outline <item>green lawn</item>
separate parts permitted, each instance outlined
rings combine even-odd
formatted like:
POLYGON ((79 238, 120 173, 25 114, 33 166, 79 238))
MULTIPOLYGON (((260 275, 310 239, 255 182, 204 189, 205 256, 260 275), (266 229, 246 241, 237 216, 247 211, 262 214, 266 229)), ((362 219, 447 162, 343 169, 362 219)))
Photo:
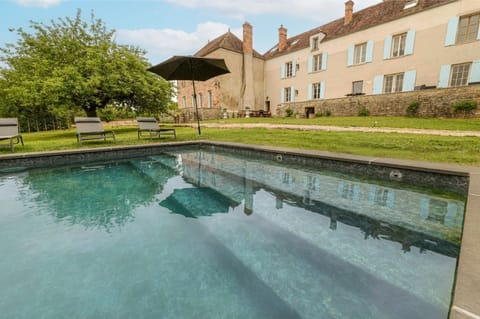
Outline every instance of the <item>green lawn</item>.
MULTIPOLYGON (((177 127, 177 141, 197 140, 201 139, 278 146, 303 149, 328 151, 349 154, 417 160, 422 161, 441 162, 480 166, 480 139, 473 137, 459 137, 388 133, 339 132, 313 131, 275 130, 255 128, 257 129, 219 129, 203 128, 201 137, 197 137, 197 129, 188 127, 177 127)), ((25 146, 16 146, 16 153, 72 149, 80 148, 76 141, 74 129, 34 133, 23 133, 25 146)), ((81 148, 87 148, 118 145, 127 145, 153 143, 148 139, 137 140, 136 127, 112 127, 117 136, 117 143, 98 141, 86 141, 81 148)), ((173 137, 166 136, 161 139, 161 142, 174 141, 173 137)), ((8 148, 0 148, 0 154, 11 154, 8 148)))
POLYGON ((357 116, 355 117, 319 117, 311 119, 281 118, 251 118, 247 119, 243 118, 209 121, 206 122, 241 123, 261 123, 284 124, 311 125, 345 126, 362 127, 370 127, 405 128, 428 129, 454 130, 467 131, 480 131, 480 119, 445 119, 423 118, 401 117, 372 117, 374 116, 364 117, 357 116))

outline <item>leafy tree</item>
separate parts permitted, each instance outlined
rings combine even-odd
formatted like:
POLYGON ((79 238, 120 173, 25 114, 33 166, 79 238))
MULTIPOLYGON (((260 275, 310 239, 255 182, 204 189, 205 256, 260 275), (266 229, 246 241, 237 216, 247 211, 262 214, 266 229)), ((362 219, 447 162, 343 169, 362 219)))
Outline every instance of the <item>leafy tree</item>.
POLYGON ((95 18, 93 11, 89 22, 82 21, 80 9, 74 18, 61 18, 56 21, 52 20, 49 24, 30 22, 31 34, 21 28, 9 30, 17 33, 19 40, 14 44, 7 44, 4 48, 0 48, 0 60, 6 65, 0 69, 0 102, 4 103, 1 112, 7 115, 24 116, 46 116, 50 114, 75 114, 83 109, 88 116, 96 116, 96 111, 109 105, 128 108, 144 113, 160 113, 166 111, 173 93, 170 83, 151 73, 146 70, 149 65, 145 57, 145 52, 137 47, 119 45, 114 41, 115 31, 107 29, 103 21, 95 18))

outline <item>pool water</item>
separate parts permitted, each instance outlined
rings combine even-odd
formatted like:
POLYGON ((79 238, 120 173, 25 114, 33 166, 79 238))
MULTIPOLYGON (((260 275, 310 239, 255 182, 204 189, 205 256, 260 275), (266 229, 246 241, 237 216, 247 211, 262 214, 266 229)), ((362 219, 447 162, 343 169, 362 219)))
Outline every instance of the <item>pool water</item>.
POLYGON ((463 221, 464 199, 456 195, 346 176, 338 173, 286 165, 273 161, 250 159, 211 149, 192 149, 127 160, 47 169, 36 169, 0 175, 0 308, 2 318, 310 318, 423 318, 447 318, 449 309, 463 221))

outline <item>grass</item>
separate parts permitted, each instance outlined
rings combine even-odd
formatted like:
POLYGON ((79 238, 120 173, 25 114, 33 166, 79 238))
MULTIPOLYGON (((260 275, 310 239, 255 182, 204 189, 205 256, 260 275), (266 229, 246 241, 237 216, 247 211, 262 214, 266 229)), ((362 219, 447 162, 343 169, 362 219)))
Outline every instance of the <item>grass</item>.
MULTIPOLYGON (((365 127, 406 128, 425 129, 448 130, 471 131, 480 131, 480 119, 448 119, 426 118, 402 117, 375 117, 377 116, 362 117, 358 116, 354 117, 318 117, 311 119, 281 118, 241 118, 221 120, 221 122, 228 123, 260 123, 283 124, 312 125, 342 126, 365 127)), ((220 122, 218 120, 206 122, 220 122)))
MULTIPOLYGON (((197 137, 197 129, 188 127, 177 127, 177 141, 184 141, 201 139, 287 147, 300 149, 317 150, 378 157, 385 157, 435 162, 451 163, 480 166, 480 139, 473 137, 461 137, 390 133, 314 131, 272 130, 259 128, 251 129, 223 129, 203 128, 201 137, 197 137)), ((81 147, 77 144, 74 129, 32 133, 23 133, 25 146, 16 146, 17 153, 99 147, 118 145, 133 145, 155 143, 159 140, 137 139, 136 127, 105 127, 116 131, 117 143, 98 141, 86 141, 81 147)), ((0 154, 11 154, 8 148, 0 148, 0 154)), ((165 136, 160 142, 174 141, 173 137, 165 136)), ((342 118, 345 124, 349 118, 342 118)))

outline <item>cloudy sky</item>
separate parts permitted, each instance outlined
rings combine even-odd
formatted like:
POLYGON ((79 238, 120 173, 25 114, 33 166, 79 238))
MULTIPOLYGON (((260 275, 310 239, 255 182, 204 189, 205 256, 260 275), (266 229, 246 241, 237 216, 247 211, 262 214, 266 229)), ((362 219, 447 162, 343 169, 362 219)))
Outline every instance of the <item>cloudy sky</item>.
MULTIPOLYGON (((15 34, 8 31, 9 28, 28 27, 30 20, 47 23, 52 19, 75 16, 77 8, 81 9, 85 20, 93 9, 95 16, 106 22, 108 28, 117 30, 116 39, 118 43, 136 45, 146 50, 150 63, 155 64, 173 55, 182 55, 193 54, 209 41, 230 30, 241 38, 241 30, 243 22, 248 21, 253 25, 254 48, 262 54, 275 45, 278 38, 278 27, 282 24, 287 28, 289 37, 316 27, 343 16, 345 0, 183 0, 146 0, 142 1, 112 0, 95 1, 91 0, 76 1, 60 0, 0 0, 0 46, 16 41, 15 34)), ((354 11, 358 11, 383 0, 355 0, 354 11)))

